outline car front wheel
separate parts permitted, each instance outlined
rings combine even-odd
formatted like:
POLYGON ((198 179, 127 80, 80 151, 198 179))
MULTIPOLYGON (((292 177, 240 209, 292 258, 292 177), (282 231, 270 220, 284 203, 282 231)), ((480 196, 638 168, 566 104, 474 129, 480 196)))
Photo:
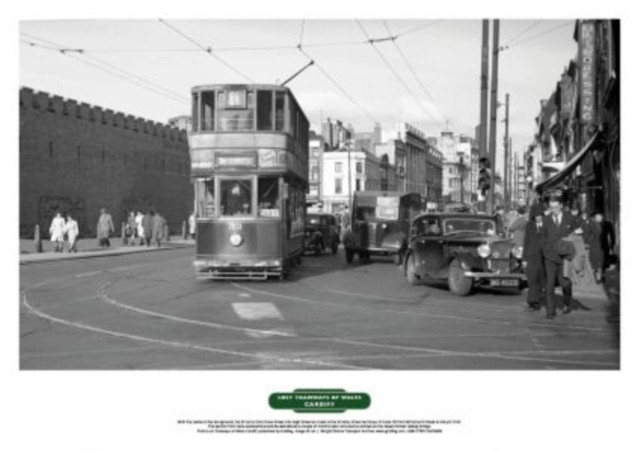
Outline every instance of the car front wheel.
POLYGON ((412 254, 408 254, 406 262, 406 271, 405 273, 407 281, 412 285, 416 285, 420 284, 420 281, 417 275, 416 275, 414 258, 412 254))
POLYGON ((473 279, 464 275, 464 270, 461 263, 458 259, 454 259, 449 265, 448 280, 449 289, 453 293, 460 296, 465 296, 470 293, 473 285, 473 279))

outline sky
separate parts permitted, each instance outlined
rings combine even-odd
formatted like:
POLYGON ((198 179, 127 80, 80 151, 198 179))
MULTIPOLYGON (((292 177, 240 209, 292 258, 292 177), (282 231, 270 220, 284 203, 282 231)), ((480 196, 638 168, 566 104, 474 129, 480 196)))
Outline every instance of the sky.
MULTIPOLYGON (((20 21, 20 85, 162 122, 174 116, 189 113, 189 92, 194 85, 218 83, 281 83, 312 60, 316 63, 288 83, 316 131, 323 119, 334 118, 353 125, 357 132, 371 132, 376 122, 381 123, 386 138, 394 136, 397 122, 408 122, 430 136, 436 136, 448 127, 455 132, 472 135, 480 117, 481 20, 407 20, 361 19, 327 20, 188 20, 166 19, 128 20, 58 20, 20 21), (375 41, 396 35, 396 40, 375 41)), ((574 20, 531 20, 500 20, 500 43, 505 49, 500 52, 498 97, 502 103, 506 93, 510 93, 510 130, 515 151, 520 152, 532 141, 541 100, 549 97, 563 70, 576 55, 577 46, 573 38, 574 20)), ((498 143, 502 143, 504 131, 504 107, 499 111, 498 143)))

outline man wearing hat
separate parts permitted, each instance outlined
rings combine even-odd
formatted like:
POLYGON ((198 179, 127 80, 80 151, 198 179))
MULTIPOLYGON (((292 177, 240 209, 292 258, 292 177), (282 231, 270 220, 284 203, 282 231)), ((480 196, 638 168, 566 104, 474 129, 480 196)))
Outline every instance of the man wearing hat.
POLYGON ((567 237, 576 229, 575 220, 571 213, 563 210, 563 204, 560 197, 552 196, 549 201, 550 214, 543 219, 543 250, 546 279, 547 319, 553 319, 556 314, 555 287, 557 282, 562 288, 564 306, 562 311, 565 315, 572 311, 572 281, 563 275, 564 260, 571 253, 571 249, 563 249, 567 245, 562 239, 567 237))
POLYGON ((525 272, 528 282, 528 291, 525 311, 532 312, 540 309, 545 300, 545 274, 543 252, 543 229, 544 209, 541 204, 536 204, 532 206, 527 224, 525 228, 523 246, 523 263, 525 272))
POLYGON ((111 234, 115 232, 115 230, 112 219, 111 215, 107 212, 106 208, 101 208, 97 228, 97 237, 101 248, 108 248, 110 244, 109 238, 111 234))

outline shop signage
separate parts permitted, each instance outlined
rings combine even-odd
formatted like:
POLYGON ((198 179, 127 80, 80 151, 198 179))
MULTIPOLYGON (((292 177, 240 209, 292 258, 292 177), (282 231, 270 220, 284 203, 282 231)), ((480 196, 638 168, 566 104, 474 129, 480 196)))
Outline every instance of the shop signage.
POLYGON ((585 21, 580 23, 580 30, 579 39, 580 45, 579 52, 580 74, 580 117, 582 122, 589 124, 593 122, 595 118, 595 24, 592 22, 585 21))

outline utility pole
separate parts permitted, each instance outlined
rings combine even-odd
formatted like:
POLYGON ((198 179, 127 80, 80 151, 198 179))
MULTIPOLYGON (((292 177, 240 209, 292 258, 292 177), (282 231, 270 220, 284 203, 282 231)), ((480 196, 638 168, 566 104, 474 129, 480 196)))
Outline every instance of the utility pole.
POLYGON ((489 67, 489 20, 485 18, 482 22, 482 37, 481 60, 481 93, 480 112, 479 149, 481 158, 488 156, 487 149, 487 125, 488 103, 488 89, 489 67))
MULTIPOLYGON (((497 99, 498 91, 498 74, 499 48, 499 35, 500 21, 496 19, 493 22, 493 35, 492 58, 491 88, 490 109, 489 153, 490 153, 489 159, 492 171, 495 173, 496 169, 496 137, 497 115, 498 103, 497 99)), ((487 208, 487 213, 492 213, 495 207, 494 203, 495 183, 494 176, 491 179, 487 208)))
POLYGON ((505 125, 504 148, 504 200, 506 211, 509 211, 509 208, 511 196, 508 180, 509 176, 508 160, 509 148, 509 106, 510 96, 507 92, 505 102, 505 125))

